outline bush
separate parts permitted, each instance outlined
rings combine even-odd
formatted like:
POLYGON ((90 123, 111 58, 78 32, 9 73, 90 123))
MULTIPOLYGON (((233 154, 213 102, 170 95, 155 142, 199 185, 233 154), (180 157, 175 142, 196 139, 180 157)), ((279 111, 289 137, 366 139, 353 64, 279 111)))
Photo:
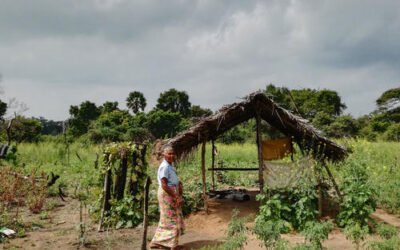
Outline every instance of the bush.
POLYGON ((383 138, 386 140, 391 141, 395 141, 399 142, 400 140, 400 124, 396 123, 398 124, 393 124, 389 126, 383 135, 383 138))
POLYGON ((281 239, 281 233, 283 233, 288 232, 289 228, 289 223, 281 219, 267 220, 263 219, 263 216, 258 215, 256 219, 255 224, 254 231, 257 236, 257 238, 263 241, 265 247, 268 248, 272 248, 276 247, 276 246, 281 239))
POLYGON ((328 239, 328 236, 329 232, 333 229, 333 224, 331 221, 321 222, 312 221, 308 221, 301 232, 302 235, 304 235, 306 240, 307 240, 314 246, 318 249, 322 249, 322 241, 328 239))
POLYGON ((351 226, 357 224, 361 227, 367 226, 370 214, 374 212, 376 208, 376 202, 374 198, 375 193, 368 181, 368 177, 366 169, 366 164, 361 163, 353 160, 348 162, 344 170, 344 179, 342 185, 342 190, 344 195, 343 200, 340 205, 340 212, 337 218, 340 226, 351 226))
POLYGON ((108 221, 110 225, 115 226, 117 229, 125 227, 126 228, 131 228, 136 226, 142 222, 143 215, 139 207, 140 205, 131 198, 133 197, 124 197, 121 201, 111 200, 110 205, 111 203, 110 217, 108 221))
POLYGON ((359 249, 361 241, 364 240, 365 236, 368 234, 369 230, 367 225, 362 226, 361 227, 359 223, 355 223, 355 224, 346 226, 344 232, 346 236, 346 238, 351 240, 354 245, 355 245, 356 249, 359 249))

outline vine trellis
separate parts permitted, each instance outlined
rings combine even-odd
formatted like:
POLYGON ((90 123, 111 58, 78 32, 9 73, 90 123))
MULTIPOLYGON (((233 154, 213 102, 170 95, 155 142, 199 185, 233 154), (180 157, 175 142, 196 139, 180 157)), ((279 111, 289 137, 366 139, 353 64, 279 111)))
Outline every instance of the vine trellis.
POLYGON ((107 145, 103 152, 102 161, 103 181, 104 183, 102 195, 102 202, 101 215, 98 230, 101 231, 106 217, 110 214, 111 204, 110 200, 114 200, 118 201, 123 199, 125 195, 130 195, 134 203, 140 204, 140 209, 144 198, 144 186, 147 176, 147 167, 146 156, 147 146, 146 144, 127 142, 123 142, 121 143, 112 143, 107 145))

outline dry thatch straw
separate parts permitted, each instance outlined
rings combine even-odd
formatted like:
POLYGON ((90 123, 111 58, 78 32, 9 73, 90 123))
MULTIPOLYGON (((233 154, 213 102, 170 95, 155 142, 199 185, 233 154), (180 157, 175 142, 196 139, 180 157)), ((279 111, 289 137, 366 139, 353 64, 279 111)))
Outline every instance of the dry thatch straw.
POLYGON ((309 152, 317 159, 326 159, 336 161, 344 159, 347 154, 347 149, 339 145, 325 137, 306 120, 293 114, 280 106, 262 92, 258 91, 251 94, 244 98, 242 102, 224 106, 219 111, 212 115, 204 118, 188 129, 180 133, 173 138, 169 139, 167 143, 174 148, 178 158, 183 158, 204 141, 212 140, 235 126, 259 115, 259 117, 274 127, 287 136, 292 137, 302 150, 309 152))

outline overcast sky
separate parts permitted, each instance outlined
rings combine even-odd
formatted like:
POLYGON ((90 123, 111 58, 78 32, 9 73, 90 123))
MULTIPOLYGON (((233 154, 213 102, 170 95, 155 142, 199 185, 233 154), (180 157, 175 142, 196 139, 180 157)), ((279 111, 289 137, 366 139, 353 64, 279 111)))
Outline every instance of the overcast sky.
POLYGON ((291 88, 331 89, 337 91, 348 108, 345 112, 357 116, 371 112, 375 107, 375 101, 384 90, 400 86, 400 1, 305 0, 301 1, 200 0, 196 1, 172 0, 153 1, 149 0, 0 0, 0 67, 2 92, 0 99, 7 102, 12 97, 30 107, 23 115, 59 120, 68 118, 69 105, 78 105, 87 99, 100 105, 106 101, 118 101, 121 108, 125 108, 125 99, 131 91, 142 91, 148 102, 148 110, 154 106, 160 93, 172 87, 189 93, 191 103, 215 110, 271 83, 291 88))

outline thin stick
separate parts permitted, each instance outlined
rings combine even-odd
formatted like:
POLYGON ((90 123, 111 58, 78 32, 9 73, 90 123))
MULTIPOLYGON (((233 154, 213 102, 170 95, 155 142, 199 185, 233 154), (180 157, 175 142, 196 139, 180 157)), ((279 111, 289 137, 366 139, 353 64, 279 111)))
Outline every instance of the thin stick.
POLYGON ((147 237, 148 219, 148 211, 149 189, 151 182, 151 181, 150 177, 147 177, 144 188, 145 192, 144 201, 144 210, 143 229, 142 244, 141 248, 142 250, 146 250, 147 248, 147 237))

